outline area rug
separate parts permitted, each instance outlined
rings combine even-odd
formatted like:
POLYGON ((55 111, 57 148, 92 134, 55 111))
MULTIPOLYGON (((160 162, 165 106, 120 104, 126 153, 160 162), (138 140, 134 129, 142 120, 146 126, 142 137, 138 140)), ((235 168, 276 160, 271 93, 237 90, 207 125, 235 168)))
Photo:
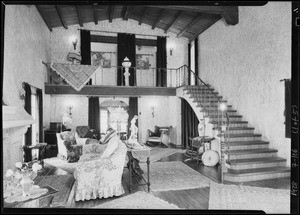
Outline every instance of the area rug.
MULTIPOLYGON (((176 190, 191 189, 205 187, 209 186, 212 181, 182 162, 176 161, 172 162, 158 162, 150 163, 150 191, 163 191, 176 190)), ((140 165, 144 172, 144 178, 147 179, 147 167, 144 163, 140 165)))
MULTIPOLYGON (((185 150, 173 148, 168 148, 152 147, 148 147, 151 148, 150 155, 150 162, 155 162, 161 159, 169 156, 176 153, 181 152, 179 153, 184 153, 185 151, 185 150)), ((143 158, 139 161, 143 162, 146 162, 146 158, 143 158)))
POLYGON ((279 213, 281 214, 290 213, 290 190, 281 189, 277 189, 257 187, 244 186, 230 185, 212 184, 210 187, 209 204, 209 209, 212 210, 261 210, 269 214, 279 213))
POLYGON ((100 208, 105 209, 103 208, 122 209, 180 209, 179 207, 173 204, 171 204, 166 201, 154 196, 153 194, 144 192, 145 191, 138 191, 138 192, 122 197, 118 197, 117 199, 110 201, 94 207, 95 208, 100 208))

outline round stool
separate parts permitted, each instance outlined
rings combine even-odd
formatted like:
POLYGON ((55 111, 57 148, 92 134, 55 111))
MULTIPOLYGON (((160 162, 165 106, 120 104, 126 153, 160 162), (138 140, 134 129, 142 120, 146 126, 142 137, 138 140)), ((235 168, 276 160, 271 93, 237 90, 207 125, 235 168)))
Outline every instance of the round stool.
POLYGON ((203 153, 202 157, 202 161, 205 166, 215 166, 219 161, 219 156, 218 152, 217 152, 213 150, 207 150, 203 153))

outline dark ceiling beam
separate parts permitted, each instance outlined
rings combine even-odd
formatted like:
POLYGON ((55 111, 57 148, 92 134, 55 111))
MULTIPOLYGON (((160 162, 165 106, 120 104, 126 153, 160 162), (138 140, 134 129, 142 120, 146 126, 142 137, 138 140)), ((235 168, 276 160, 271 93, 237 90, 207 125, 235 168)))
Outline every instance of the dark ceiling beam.
POLYGON ((130 11, 129 13, 129 8, 127 5, 124 7, 124 11, 123 20, 128 20, 129 15, 130 11))
POLYGON ((212 18, 211 21, 210 21, 202 27, 201 27, 197 33, 193 37, 189 39, 189 42, 193 41, 196 37, 197 37, 203 32, 206 30, 215 23, 222 18, 220 15, 216 15, 215 18, 212 18))
POLYGON ((78 9, 77 5, 75 5, 76 9, 76 13, 77 13, 78 20, 80 27, 83 27, 82 17, 81 16, 79 8, 78 9))
POLYGON ((63 17, 61 9, 59 5, 55 5, 55 7, 56 9, 62 24, 65 29, 68 29, 68 27, 65 22, 63 18, 63 17))
POLYGON ((178 11, 173 17, 171 21, 168 25, 164 31, 164 33, 167 33, 171 26, 176 22, 183 12, 184 11, 178 11))
POLYGON ((40 6, 38 5, 36 5, 36 7, 42 18, 49 30, 52 31, 52 27, 50 25, 47 21, 47 20, 44 16, 44 14, 43 14, 40 6))
POLYGON ((145 16, 146 12, 148 8, 146 7, 145 6, 142 13, 142 17, 141 15, 139 22, 139 25, 141 25, 145 16))
POLYGON ((94 5, 94 20, 96 26, 98 23, 98 16, 97 5, 94 5))
MULTIPOLYGON (((195 12, 199 13, 203 13, 218 14, 222 16, 229 25, 234 25, 238 23, 238 6, 200 6, 196 5, 184 6, 168 5, 167 7, 168 9, 177 10, 182 10, 195 12)), ((164 8, 167 6, 157 5, 148 5, 148 7, 160 8, 164 8)))
POLYGON ((114 7, 115 6, 111 5, 109 7, 109 21, 111 24, 112 20, 112 19, 114 11, 114 7))
POLYGON ((181 30, 181 32, 177 34, 177 37, 180 37, 188 30, 199 21, 202 16, 203 15, 199 15, 191 21, 185 28, 181 30))
POLYGON ((164 13, 164 9, 160 10, 159 14, 156 20, 152 26, 152 29, 156 29, 155 28, 159 22, 161 18, 164 13))

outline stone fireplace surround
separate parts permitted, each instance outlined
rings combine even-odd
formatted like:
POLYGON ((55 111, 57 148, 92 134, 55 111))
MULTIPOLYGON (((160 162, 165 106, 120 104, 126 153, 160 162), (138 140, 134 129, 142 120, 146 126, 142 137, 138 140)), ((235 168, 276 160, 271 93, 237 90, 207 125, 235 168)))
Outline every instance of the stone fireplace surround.
POLYGON ((23 108, 12 106, 2 105, 3 131, 2 137, 3 139, 3 154, 2 158, 3 164, 3 174, 5 174, 6 170, 15 168, 14 163, 23 161, 23 157, 22 144, 24 135, 30 125, 34 123, 32 116, 27 113, 23 108))

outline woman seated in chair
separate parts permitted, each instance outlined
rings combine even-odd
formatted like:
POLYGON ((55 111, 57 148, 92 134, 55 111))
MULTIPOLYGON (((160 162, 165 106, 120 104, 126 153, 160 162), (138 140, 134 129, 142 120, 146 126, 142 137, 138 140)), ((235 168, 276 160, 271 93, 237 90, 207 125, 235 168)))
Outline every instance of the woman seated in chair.
POLYGON ((74 174, 76 180, 75 185, 75 201, 92 199, 99 198, 106 198, 114 196, 119 196, 125 193, 124 189, 122 185, 122 179, 123 169, 125 164, 125 160, 127 151, 127 147, 119 138, 116 131, 112 129, 109 129, 104 137, 99 142, 103 144, 88 144, 83 147, 83 154, 80 158, 76 167, 74 174))

